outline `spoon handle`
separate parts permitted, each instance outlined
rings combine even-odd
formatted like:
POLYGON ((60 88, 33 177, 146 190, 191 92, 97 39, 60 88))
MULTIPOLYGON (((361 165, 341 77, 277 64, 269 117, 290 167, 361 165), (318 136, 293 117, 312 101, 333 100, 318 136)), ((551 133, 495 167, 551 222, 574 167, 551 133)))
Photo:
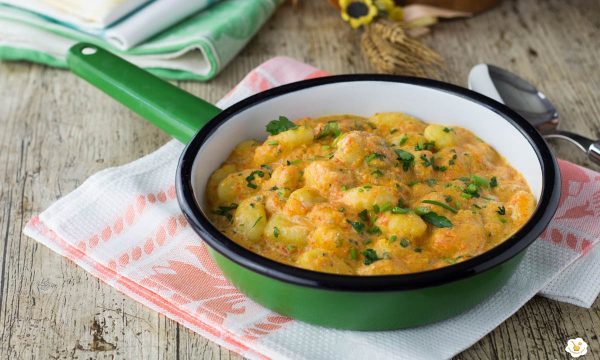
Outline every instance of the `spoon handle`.
POLYGON ((550 130, 552 131, 547 131, 543 134, 545 138, 553 138, 566 140, 576 145, 580 150, 584 151, 593 162, 600 165, 600 141, 595 141, 579 134, 573 133, 568 131, 558 130, 550 130))

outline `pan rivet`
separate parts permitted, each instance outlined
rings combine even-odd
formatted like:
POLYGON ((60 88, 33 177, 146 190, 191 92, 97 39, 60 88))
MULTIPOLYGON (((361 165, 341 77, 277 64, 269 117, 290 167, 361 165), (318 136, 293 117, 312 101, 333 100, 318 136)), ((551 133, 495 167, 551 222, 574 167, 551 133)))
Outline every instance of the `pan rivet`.
POLYGON ((81 50, 81 52, 82 54, 87 55, 92 55, 96 53, 97 51, 97 49, 92 47, 86 47, 81 50))

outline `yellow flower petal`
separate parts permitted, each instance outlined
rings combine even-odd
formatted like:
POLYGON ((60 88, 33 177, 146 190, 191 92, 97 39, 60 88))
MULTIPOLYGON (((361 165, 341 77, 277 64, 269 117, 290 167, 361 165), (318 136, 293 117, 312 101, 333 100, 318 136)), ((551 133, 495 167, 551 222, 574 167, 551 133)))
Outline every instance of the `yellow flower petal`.
POLYGON ((372 0, 340 0, 341 14, 342 18, 350 24, 352 28, 357 28, 363 25, 369 24, 377 16, 378 12, 377 7, 374 5, 372 0))

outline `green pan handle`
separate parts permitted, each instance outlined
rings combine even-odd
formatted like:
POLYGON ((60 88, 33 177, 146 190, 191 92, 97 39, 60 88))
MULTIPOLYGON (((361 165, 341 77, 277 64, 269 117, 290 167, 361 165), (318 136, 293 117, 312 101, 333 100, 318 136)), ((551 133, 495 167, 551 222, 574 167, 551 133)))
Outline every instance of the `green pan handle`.
POLYGON ((199 129, 220 112, 219 108, 161 79, 109 52, 95 45, 86 43, 78 43, 70 48, 67 57, 67 63, 72 72, 90 83, 183 143, 189 142, 199 129))

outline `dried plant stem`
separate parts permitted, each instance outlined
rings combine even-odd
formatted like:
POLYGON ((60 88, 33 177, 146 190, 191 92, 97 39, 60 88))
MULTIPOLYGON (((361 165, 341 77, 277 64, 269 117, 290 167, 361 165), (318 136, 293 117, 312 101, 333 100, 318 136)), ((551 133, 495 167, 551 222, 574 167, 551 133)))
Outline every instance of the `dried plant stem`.
POLYGON ((399 74, 404 74, 420 76, 424 77, 434 73, 438 73, 443 63, 441 56, 417 40, 407 36, 404 30, 400 24, 387 20, 381 19, 367 26, 362 36, 361 43, 363 51, 366 56, 372 64, 379 72, 399 74))

